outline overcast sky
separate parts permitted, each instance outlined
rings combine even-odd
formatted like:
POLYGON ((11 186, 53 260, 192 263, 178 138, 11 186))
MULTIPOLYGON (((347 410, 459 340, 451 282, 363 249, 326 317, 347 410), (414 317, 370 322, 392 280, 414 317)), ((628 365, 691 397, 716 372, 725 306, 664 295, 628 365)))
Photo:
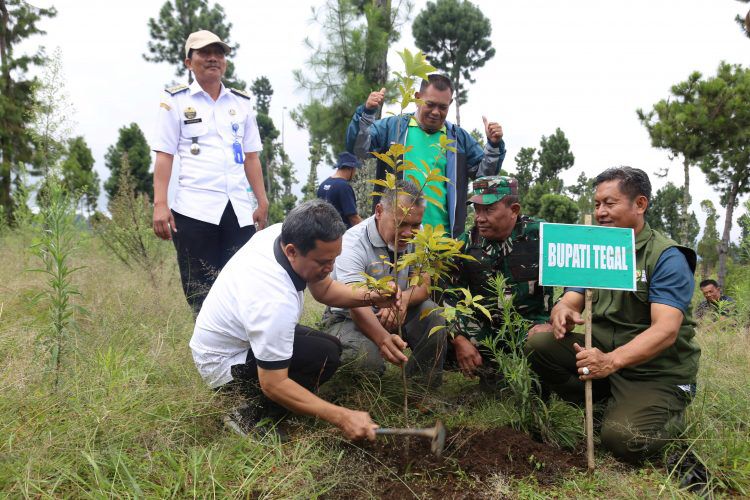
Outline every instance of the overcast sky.
MULTIPOLYGON (((473 2, 491 19, 496 56, 475 73, 477 82, 469 88, 469 102, 460 110, 464 128, 482 128, 482 114, 503 124, 508 152, 503 168, 515 171, 514 157, 522 146, 538 146, 540 137, 560 127, 567 136, 576 159, 574 167, 563 176, 571 184, 582 170, 591 176, 612 165, 631 165, 653 173, 670 166, 669 180, 682 185, 682 168, 679 161, 669 161, 668 152, 651 148, 648 134, 636 118, 636 108, 650 109, 653 104, 669 95, 670 86, 685 79, 694 70, 713 75, 720 61, 747 64, 750 57, 750 39, 744 38, 732 18, 747 11, 748 5, 732 0, 635 0, 617 2, 602 0, 534 0, 512 1, 490 0, 473 2)), ((148 40, 147 19, 158 15, 162 0, 132 0, 128 2, 56 0, 32 0, 33 5, 57 7, 59 16, 42 24, 48 35, 33 39, 33 45, 44 44, 50 53, 59 45, 62 51, 68 91, 75 109, 76 134, 84 135, 95 156, 97 170, 103 180, 109 175, 103 160, 107 147, 116 141, 118 128, 136 121, 147 135, 151 136, 162 88, 176 78, 172 66, 147 62, 142 58, 148 40)), ((270 113, 280 130, 284 114, 307 100, 307 95, 297 88, 291 72, 302 67, 310 54, 303 44, 305 36, 318 39, 318 28, 311 20, 311 7, 324 2, 277 0, 270 2, 227 0, 221 2, 233 26, 232 39, 241 46, 233 56, 238 76, 248 82, 261 75, 268 76, 275 91, 270 113)), ((297 129, 286 114, 284 143, 297 171, 297 194, 308 173, 306 132, 297 129)), ((719 200, 696 167, 691 172, 692 205, 702 226, 705 218, 698 205, 702 199, 719 200)), ((409 23, 392 51, 414 47, 409 23)), ((412 19, 427 2, 415 0, 412 19)), ((651 176, 653 185, 660 188, 667 180, 651 176)), ((330 173, 326 166, 319 169, 319 182, 330 173)), ((399 61, 397 56, 389 58, 393 66, 399 61)), ((735 224, 733 236, 740 234, 735 224)))

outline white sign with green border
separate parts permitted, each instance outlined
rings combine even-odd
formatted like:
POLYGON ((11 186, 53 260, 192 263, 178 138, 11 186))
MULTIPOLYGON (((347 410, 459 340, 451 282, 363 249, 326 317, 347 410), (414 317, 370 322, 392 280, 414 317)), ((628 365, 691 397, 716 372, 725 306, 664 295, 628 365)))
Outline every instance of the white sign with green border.
POLYGON ((554 286, 624 290, 634 291, 636 287, 635 254, 635 238, 633 229, 598 226, 546 223, 542 223, 540 229, 540 284, 544 286, 554 286))

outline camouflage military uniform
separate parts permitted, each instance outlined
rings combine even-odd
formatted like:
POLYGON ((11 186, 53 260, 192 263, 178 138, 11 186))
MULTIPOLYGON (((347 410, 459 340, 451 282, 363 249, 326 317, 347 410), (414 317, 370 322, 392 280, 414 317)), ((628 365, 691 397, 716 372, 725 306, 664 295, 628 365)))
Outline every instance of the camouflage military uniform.
MULTIPOLYGON (((476 224, 468 233, 462 234, 458 239, 464 242, 464 252, 477 260, 458 260, 458 268, 448 288, 468 288, 472 294, 492 298, 498 296, 492 284, 498 275, 505 278, 505 297, 510 298, 517 313, 530 323, 539 324, 548 323, 553 289, 539 286, 539 220, 518 214, 513 228, 490 227, 497 234, 511 234, 503 240, 492 240, 481 235, 476 224)), ((476 319, 459 317, 458 331, 453 333, 466 336, 477 347, 484 340, 499 341, 494 345, 506 350, 512 343, 517 347, 525 340, 526 332, 506 332, 504 336, 513 338, 494 339, 504 325, 495 300, 495 310, 485 302, 493 316, 491 321, 479 313, 476 319)), ((508 196, 518 197, 518 184, 515 178, 504 176, 486 176, 474 180, 468 202, 481 206, 491 206, 502 201, 508 196)), ((491 357, 487 350, 480 347, 483 358, 491 357)), ((447 301, 451 303, 450 292, 447 301)))
MULTIPOLYGON (((494 294, 490 282, 499 274, 506 278, 505 297, 513 295, 513 304, 518 313, 525 319, 534 324, 548 323, 551 306, 553 289, 539 286, 539 220, 520 214, 509 238, 504 241, 492 241, 481 236, 475 225, 469 232, 462 234, 459 240, 464 242, 464 253, 473 256, 477 261, 460 260, 450 288, 467 288, 474 295, 480 294, 486 297, 494 294)), ((482 340, 494 336, 498 328, 500 319, 494 316, 492 322, 480 314, 477 319, 479 323, 460 320, 460 334, 467 336, 475 345, 482 340)))

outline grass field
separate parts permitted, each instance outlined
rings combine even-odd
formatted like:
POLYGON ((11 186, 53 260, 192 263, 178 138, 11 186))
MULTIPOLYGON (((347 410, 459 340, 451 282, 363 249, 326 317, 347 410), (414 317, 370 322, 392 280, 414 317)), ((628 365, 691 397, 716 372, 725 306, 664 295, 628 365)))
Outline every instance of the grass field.
MULTIPOLYGON (((107 253, 96 238, 83 231, 73 263, 84 267, 71 276, 82 295, 74 296, 76 327, 68 333, 61 356, 60 384, 55 391, 47 355, 36 338, 45 336, 50 326, 46 302, 36 295, 46 287, 44 275, 27 271, 40 265, 28 248, 34 239, 30 233, 5 232, 0 241, 0 497, 122 498, 133 497, 371 498, 409 496, 480 498, 602 497, 609 498, 678 497, 686 495, 660 459, 636 469, 618 463, 602 452, 597 455, 598 469, 592 476, 577 468, 559 471, 552 481, 544 479, 548 466, 536 457, 515 457, 532 464, 535 472, 522 477, 486 473, 478 475, 462 469, 459 461, 432 462, 404 470, 388 461, 388 447, 354 446, 344 443, 336 429, 311 419, 295 418, 289 424, 292 439, 286 444, 241 439, 222 428, 221 417, 227 405, 201 383, 187 345, 192 329, 192 316, 182 295, 174 258, 168 257, 155 287, 144 272, 129 269, 107 253), (443 489, 448 477, 452 488, 443 489)), ((689 412, 689 429, 683 441, 705 462, 711 474, 710 496, 750 496, 750 341, 744 328, 726 322, 699 330, 699 340, 703 348, 698 395, 689 412)), ((421 413, 415 404, 410 419, 429 426, 438 416, 459 436, 514 424, 515 409, 504 400, 480 393, 475 384, 450 373, 439 398, 444 402, 434 414, 421 413)), ((323 389, 325 398, 370 411, 379 424, 402 424, 400 375, 393 369, 382 380, 360 379, 345 370, 323 389)), ((316 324, 321 306, 309 299, 302 323, 316 324)))

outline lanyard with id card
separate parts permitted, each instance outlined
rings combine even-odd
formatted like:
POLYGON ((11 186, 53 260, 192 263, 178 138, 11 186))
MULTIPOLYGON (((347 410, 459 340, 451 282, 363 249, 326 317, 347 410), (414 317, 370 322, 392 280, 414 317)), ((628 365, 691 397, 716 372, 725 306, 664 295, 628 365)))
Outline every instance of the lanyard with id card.
POLYGON ((239 129, 239 125, 236 123, 232 123, 231 127, 232 127, 234 138, 234 142, 232 146, 234 155, 234 160, 236 164, 244 164, 244 156, 243 152, 242 147, 238 139, 237 133, 239 129))

